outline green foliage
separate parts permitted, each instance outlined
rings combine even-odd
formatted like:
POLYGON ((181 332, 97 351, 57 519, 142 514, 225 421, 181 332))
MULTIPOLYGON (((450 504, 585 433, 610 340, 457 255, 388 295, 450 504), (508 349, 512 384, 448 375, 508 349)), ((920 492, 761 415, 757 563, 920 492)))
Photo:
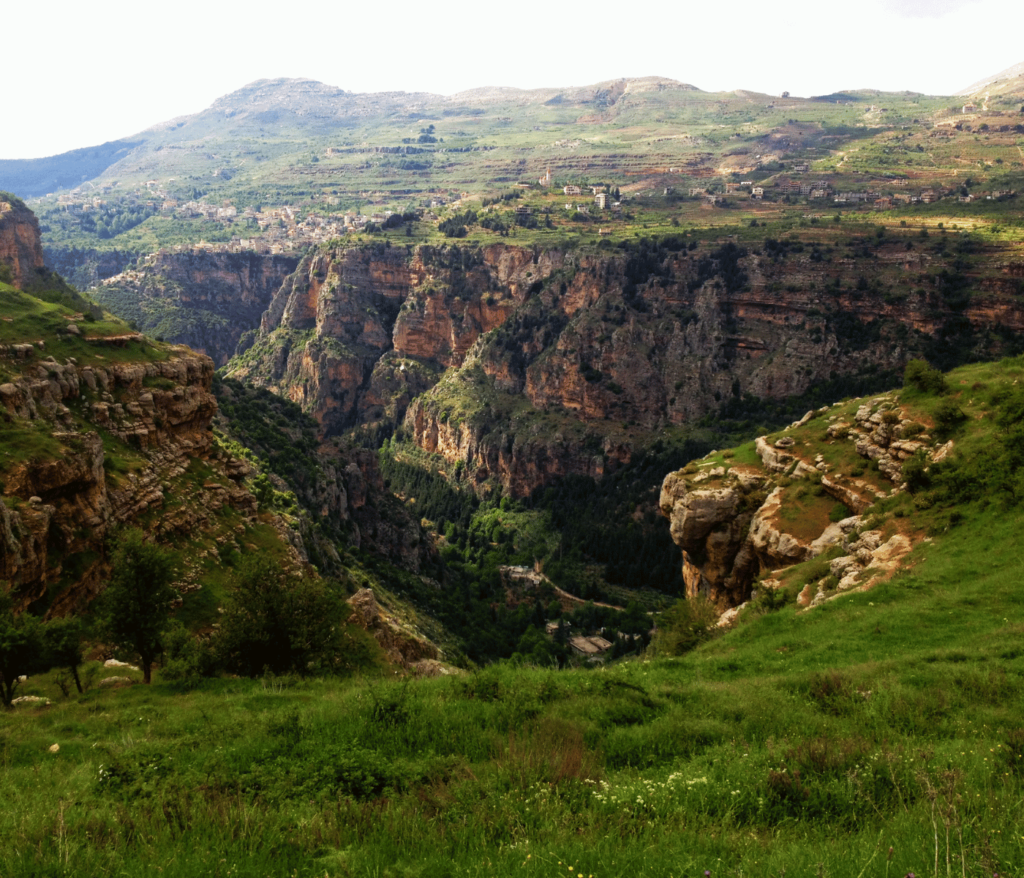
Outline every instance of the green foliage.
POLYGON ((153 543, 136 527, 120 532, 114 539, 116 544, 111 560, 111 574, 107 588, 102 597, 101 610, 105 635, 116 645, 138 655, 146 684, 150 683, 152 663, 163 649, 163 636, 170 622, 169 610, 178 593, 170 586, 176 575, 176 557, 172 552, 153 543))
POLYGON ((163 661, 161 669, 161 679, 175 683, 187 689, 195 688, 205 678, 212 676, 216 670, 216 657, 209 641, 199 638, 187 629, 179 620, 174 619, 163 636, 163 661))
MULTIPOLYGON (((1012 874, 1019 857, 1024 652, 1015 640, 1022 621, 1016 553, 1021 515, 994 509, 927 545, 914 567, 891 582, 802 613, 787 605, 749 620, 677 658, 652 656, 590 670, 558 671, 500 662, 478 672, 434 679, 294 678, 206 680, 184 695, 177 684, 90 693, 42 712, 24 708, 6 714, 0 736, 0 794, 20 807, 0 811, 0 837, 25 843, 0 845, 0 870, 5 874, 135 874, 158 862, 172 878, 211 873, 239 863, 238 874, 431 874, 460 873, 543 878, 571 864, 585 876, 726 873, 833 876, 932 874, 936 854, 969 874, 1012 874)), ((32 677, 29 692, 47 693, 32 677)))
POLYGON ((438 228, 441 233, 446 237, 451 238, 462 238, 467 236, 467 227, 476 223, 477 219, 476 211, 468 210, 461 213, 454 214, 453 216, 439 223, 438 228))
POLYGON ((715 635, 718 618, 718 610, 714 603, 702 595, 679 600, 659 618, 654 647, 658 655, 667 656, 680 656, 692 650, 715 635))
POLYGON ((225 606, 215 646, 223 666, 232 672, 252 677, 266 673, 279 674, 295 673, 302 675, 327 673, 349 669, 350 665, 344 655, 346 644, 343 627, 349 613, 344 609, 340 586, 327 581, 289 574, 263 558, 247 557, 240 566, 236 586, 225 606))
POLYGON ((854 513, 843 503, 837 503, 832 509, 829 514, 829 518, 830 522, 837 523, 849 517, 854 513))
POLYGON ((914 494, 929 486, 931 482, 928 472, 929 466, 929 459, 927 454, 923 449, 919 449, 915 454, 903 462, 902 469, 902 475, 906 488, 910 493, 914 494))
POLYGON ((966 416, 960 407, 954 400, 947 397, 939 401, 934 411, 936 433, 943 438, 947 438, 955 432, 960 425, 966 420, 966 416))
POLYGON ((903 387, 912 387, 923 393, 934 394, 945 394, 948 390, 944 375, 938 370, 931 367, 923 360, 913 359, 908 362, 904 371, 903 387))
POLYGON ((80 617, 67 617, 50 620, 44 627, 43 632, 49 663, 67 669, 80 695, 84 690, 80 674, 80 668, 85 661, 83 640, 85 635, 84 624, 80 617))
POLYGON ((10 595, 0 591, 0 701, 5 707, 9 707, 21 682, 19 678, 35 672, 45 666, 45 646, 41 624, 37 618, 29 614, 14 615, 10 595))

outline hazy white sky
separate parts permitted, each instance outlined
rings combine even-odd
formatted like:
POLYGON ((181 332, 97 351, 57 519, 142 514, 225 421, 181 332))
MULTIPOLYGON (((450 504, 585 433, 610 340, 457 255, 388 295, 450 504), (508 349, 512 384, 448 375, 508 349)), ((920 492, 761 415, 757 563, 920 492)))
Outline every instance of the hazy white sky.
POLYGON ((125 137, 172 117, 201 111, 216 99, 257 78, 308 77, 351 91, 427 91, 444 94, 486 85, 532 87, 582 85, 625 76, 660 75, 711 91, 740 89, 807 96, 858 87, 949 94, 1024 60, 1024 5, 1017 0, 857 0, 850 2, 737 0, 709 3, 599 0, 588 5, 540 0, 475 0, 363 2, 342 0, 244 4, 210 0, 179 0, 157 3, 134 0, 53 0, 47 3, 10 3, 2 14, 5 81, 0 158, 34 158, 125 137))

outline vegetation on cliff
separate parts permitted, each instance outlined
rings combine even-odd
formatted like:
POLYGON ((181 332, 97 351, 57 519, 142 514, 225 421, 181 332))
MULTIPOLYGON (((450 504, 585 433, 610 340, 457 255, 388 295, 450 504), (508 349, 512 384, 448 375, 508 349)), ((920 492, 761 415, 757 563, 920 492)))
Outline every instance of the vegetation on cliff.
MULTIPOLYGON (((552 476, 514 500, 456 455, 429 455, 386 421, 327 444, 295 405, 230 380, 220 382, 225 418, 212 438, 212 363, 127 333, 105 318, 95 321, 102 347, 69 330, 72 310, 4 287, 0 291, 19 318, 5 324, 2 397, 5 463, 0 556, 28 613, 0 617, 0 673, 10 677, 8 657, 36 634, 33 614, 57 608, 73 584, 104 580, 103 558, 66 501, 89 487, 94 512, 104 492, 154 536, 187 545, 178 620, 201 629, 220 616, 229 667, 246 675, 277 671, 256 681, 206 677, 217 669, 205 648, 173 631, 154 686, 107 690, 91 684, 97 663, 85 663, 78 697, 59 672, 33 674, 18 690, 31 698, 6 715, 0 745, 5 800, 19 803, 0 818, 0 871, 109 874, 158 866, 167 874, 418 874, 555 872, 572 865, 574 875, 801 872, 839 877, 948 871, 1011 874, 1024 860, 1018 829, 1024 807, 1020 753, 1024 730, 1018 575, 1023 360, 970 366, 944 377, 922 362, 910 365, 904 389, 811 411, 799 426, 781 429, 807 401, 781 403, 727 386, 718 417, 635 444, 617 459, 601 443, 581 449, 610 463, 600 476, 552 476), (733 629, 710 632, 706 620, 674 610, 642 659, 556 672, 568 656, 565 621, 581 632, 603 627, 619 655, 644 646, 655 611, 681 588, 670 567, 687 564, 681 587, 699 591, 725 541, 675 556, 656 517, 654 492, 665 471, 686 463, 674 483, 717 496, 733 522, 761 511, 763 545, 777 554, 835 525, 832 545, 777 572, 758 558, 749 601, 733 629), (513 661, 438 679, 380 679, 384 652, 421 662, 430 644, 357 628, 341 596, 368 584, 392 611, 429 630, 437 618, 449 629, 449 656, 513 661), (320 532, 346 574, 330 586, 302 565, 303 516, 320 532), (46 519, 51 556, 28 576, 26 533, 46 519), (758 444, 709 453, 730 431, 766 433, 758 444), (422 527, 437 533, 439 556, 424 548, 422 527), (344 512, 351 523, 336 534, 324 525, 344 512), (385 478, 402 499, 382 500, 385 478), (635 589, 659 581, 667 595, 635 589)), ((440 425, 494 417, 511 393, 485 384, 479 404, 467 396, 486 374, 479 360, 445 379, 429 402, 440 425)), ((717 247, 696 253, 696 278, 742 289, 745 255, 717 247)), ((523 357, 548 328, 534 303, 514 316, 507 333, 523 357)), ((560 417, 522 417, 503 450, 530 434, 552 440, 560 417)), ((672 255, 638 247, 636 277, 652 278, 672 255)), ((849 322, 835 336, 855 351, 864 328, 849 322)), ((631 296, 647 302, 658 284, 647 280, 631 296)), ((482 342, 515 353, 497 332, 482 342)), ((651 312, 624 302, 631 320, 651 312)), ((626 424, 631 442, 646 434, 626 424)))
POLYGON ((50 707, 23 707, 5 718, 3 793, 20 807, 3 811, 0 837, 23 842, 3 845, 0 862, 12 874, 57 867, 98 875, 160 866, 166 873, 361 875, 379 872, 444 874, 454 869, 500 875, 551 874, 572 866, 575 874, 819 874, 839 878, 911 874, 1013 874, 1022 862, 1022 656, 1016 642, 1022 623, 1016 556, 1019 510, 990 506, 917 548, 908 571, 890 582, 801 613, 794 607, 752 613, 744 624, 680 658, 658 658, 569 672, 499 665, 463 677, 396 681, 212 680, 186 693, 158 681, 150 690, 93 691, 63 702, 44 677, 31 679, 25 691, 54 698, 50 707), (40 771, 55 781, 38 785, 40 771))

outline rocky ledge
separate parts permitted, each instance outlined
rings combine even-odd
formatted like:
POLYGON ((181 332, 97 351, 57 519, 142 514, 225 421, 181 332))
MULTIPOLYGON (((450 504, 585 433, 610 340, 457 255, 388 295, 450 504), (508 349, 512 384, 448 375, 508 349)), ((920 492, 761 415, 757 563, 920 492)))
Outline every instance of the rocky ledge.
POLYGON ((210 391, 214 365, 208 357, 177 348, 166 361, 82 366, 70 359, 62 364, 52 357, 26 363, 20 351, 6 352, 20 369, 18 378, 0 385, 0 418, 11 440, 0 459, 0 586, 12 593, 20 609, 42 600, 48 613, 61 615, 90 600, 100 589, 107 572, 105 538, 115 526, 141 524, 158 536, 175 541, 199 531, 226 504, 251 521, 257 514, 257 501, 243 484, 249 466, 212 449, 211 420, 218 406, 210 391), (204 486, 182 478, 195 460, 203 460, 212 472, 204 486))
POLYGON ((661 511, 670 521, 672 539, 683 549, 683 574, 688 598, 706 594, 724 612, 740 606, 759 589, 779 587, 771 572, 829 553, 829 564, 820 580, 806 586, 798 599, 803 607, 815 606, 842 593, 867 588, 893 572, 913 547, 913 534, 879 531, 869 510, 875 502, 902 490, 904 461, 920 453, 934 463, 949 454, 954 443, 937 441, 929 434, 927 426, 909 417, 893 394, 815 410, 774 437, 759 437, 748 450, 749 463, 736 462, 740 454, 715 452, 664 478, 660 498, 661 511))

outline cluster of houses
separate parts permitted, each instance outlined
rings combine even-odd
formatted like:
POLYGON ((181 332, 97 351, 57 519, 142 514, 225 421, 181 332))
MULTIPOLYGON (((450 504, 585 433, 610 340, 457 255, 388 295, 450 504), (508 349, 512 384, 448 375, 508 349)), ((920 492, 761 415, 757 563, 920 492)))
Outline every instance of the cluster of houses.
MULTIPOLYGON (((593 197, 592 205, 599 211, 620 208, 620 202, 614 202, 604 186, 588 186, 593 197)), ((578 197, 584 194, 584 187, 576 185, 565 185, 562 191, 565 196, 578 197)), ((567 202, 564 208, 568 211, 577 211, 583 213, 589 213, 589 205, 567 202)))
MULTIPOLYGON (((916 204, 930 204, 945 198, 956 197, 959 202, 969 203, 983 197, 992 200, 1016 194, 1011 190, 995 190, 980 194, 967 194, 955 189, 928 188, 918 193, 896 192, 885 194, 877 190, 855 191, 837 191, 829 180, 802 181, 783 178, 768 187, 754 185, 752 181, 730 182, 725 183, 726 194, 748 191, 752 200, 763 200, 767 194, 778 197, 802 197, 812 200, 830 200, 836 204, 870 204, 877 210, 888 210, 895 207, 916 204)), ((700 198, 713 206, 723 197, 702 187, 693 187, 689 189, 689 197, 700 198)), ((910 182, 904 179, 896 179, 886 182, 886 186, 895 189, 906 188, 910 182)), ((808 167, 797 165, 794 170, 799 171, 808 167)))
POLYGON ((199 249, 226 250, 230 252, 253 251, 262 253, 277 254, 306 249, 311 246, 361 231, 370 223, 384 223, 392 214, 391 210, 369 215, 348 213, 324 216, 312 213, 303 216, 293 207, 286 206, 262 211, 249 208, 242 213, 243 218, 253 220, 259 228, 259 237, 234 237, 230 243, 215 244, 200 242, 199 249))

